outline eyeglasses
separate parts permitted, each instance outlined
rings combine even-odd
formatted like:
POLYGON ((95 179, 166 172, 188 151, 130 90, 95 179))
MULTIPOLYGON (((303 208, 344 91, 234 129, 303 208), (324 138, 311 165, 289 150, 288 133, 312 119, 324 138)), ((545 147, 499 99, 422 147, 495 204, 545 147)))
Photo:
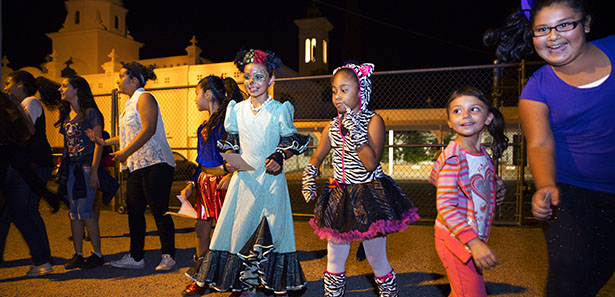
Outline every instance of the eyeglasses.
POLYGON ((566 32, 574 30, 578 25, 585 21, 585 19, 584 18, 579 20, 570 22, 565 22, 552 27, 545 26, 541 26, 537 27, 532 30, 532 36, 535 37, 541 37, 546 36, 550 34, 552 29, 554 29, 558 32, 566 32))

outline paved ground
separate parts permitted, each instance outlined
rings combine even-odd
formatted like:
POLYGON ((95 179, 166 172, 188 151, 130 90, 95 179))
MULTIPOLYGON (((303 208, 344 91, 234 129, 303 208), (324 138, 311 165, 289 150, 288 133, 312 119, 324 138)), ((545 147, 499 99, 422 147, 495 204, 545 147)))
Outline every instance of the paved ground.
MULTIPOLYGON (((142 270, 125 270, 115 269, 107 265, 91 270, 64 270, 63 265, 73 254, 72 242, 66 240, 70 233, 66 209, 51 215, 47 209, 43 209, 54 258, 54 272, 48 276, 32 279, 25 277, 30 265, 28 249, 16 228, 11 228, 3 262, 0 266, 0 296, 178 296, 187 282, 184 272, 191 263, 191 256, 194 252, 193 220, 175 217, 177 256, 178 264, 176 270, 165 273, 158 273, 153 270, 160 259, 158 239, 154 232, 155 224, 148 214, 148 235, 146 239, 146 268, 142 270)), ((501 265, 485 274, 489 294, 500 296, 540 296, 543 289, 543 283, 546 273, 545 249, 542 234, 538 228, 495 227, 490 245, 499 258, 501 265)), ((402 296, 447 296, 449 292, 447 277, 434 249, 433 226, 415 225, 402 233, 391 235, 388 240, 388 253, 390 261, 398 273, 402 296)), ((308 281, 307 289, 290 296, 322 296, 322 274, 326 261, 325 255, 326 243, 315 236, 305 220, 298 219, 295 223, 296 241, 302 266, 308 281)), ((110 211, 101 211, 102 246, 106 261, 118 259, 129 247, 127 216, 110 211)), ((376 296, 370 275, 371 271, 367 263, 350 259, 346 268, 349 276, 347 296, 376 296)), ((611 280, 598 296, 615 296, 615 280, 611 280)), ((88 256, 92 247, 86 242, 84 251, 88 256)), ((228 293, 212 293, 205 296, 228 296, 228 293)), ((356 252, 357 244, 353 244, 351 254, 356 252)), ((272 296, 265 292, 259 292, 259 296, 272 296)))

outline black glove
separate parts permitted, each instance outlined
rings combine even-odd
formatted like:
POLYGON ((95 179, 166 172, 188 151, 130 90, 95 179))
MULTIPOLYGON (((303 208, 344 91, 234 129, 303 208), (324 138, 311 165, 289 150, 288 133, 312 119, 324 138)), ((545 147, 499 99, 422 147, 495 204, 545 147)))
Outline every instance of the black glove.
POLYGON ((274 161, 280 165, 280 169, 276 172, 272 172, 268 171, 267 172, 271 174, 276 175, 282 172, 283 166, 284 157, 284 153, 281 151, 276 151, 268 157, 267 158, 265 162, 267 163, 268 160, 272 160, 274 161))

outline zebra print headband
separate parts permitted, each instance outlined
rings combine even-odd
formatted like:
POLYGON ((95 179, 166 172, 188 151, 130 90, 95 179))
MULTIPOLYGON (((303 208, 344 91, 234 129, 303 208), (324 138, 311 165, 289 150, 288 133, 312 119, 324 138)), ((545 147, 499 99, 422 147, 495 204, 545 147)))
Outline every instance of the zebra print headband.
POLYGON ((345 68, 350 69, 354 72, 357 77, 359 84, 359 92, 361 101, 360 104, 360 111, 367 111, 367 107, 369 103, 372 90, 372 83, 370 77, 372 74, 375 66, 371 63, 365 63, 358 65, 351 63, 349 63, 337 68, 333 72, 334 76, 338 70, 345 68))

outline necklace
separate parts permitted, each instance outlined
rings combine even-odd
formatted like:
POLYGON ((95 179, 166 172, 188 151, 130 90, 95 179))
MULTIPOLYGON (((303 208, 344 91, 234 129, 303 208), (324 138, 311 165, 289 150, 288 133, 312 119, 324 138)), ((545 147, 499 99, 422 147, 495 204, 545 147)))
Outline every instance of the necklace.
POLYGON ((264 108, 264 106, 268 104, 273 99, 269 96, 268 95, 268 99, 263 102, 259 107, 254 107, 253 102, 252 104, 252 99, 251 97, 249 101, 251 110, 255 113, 258 113, 260 110, 264 108))

